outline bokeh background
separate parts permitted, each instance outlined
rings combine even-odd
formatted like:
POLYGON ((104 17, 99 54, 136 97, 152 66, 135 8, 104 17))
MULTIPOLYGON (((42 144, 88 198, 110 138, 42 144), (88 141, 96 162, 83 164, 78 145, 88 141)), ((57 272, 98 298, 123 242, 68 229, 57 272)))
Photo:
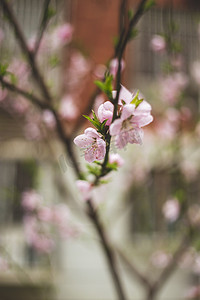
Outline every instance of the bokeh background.
MULTIPOLYGON (((145 131, 143 146, 131 145, 119 152, 113 142, 111 152, 120 154, 125 161, 119 172, 113 172, 110 182, 94 191, 94 198, 103 222, 113 243, 119 245, 134 264, 149 278, 155 279, 169 263, 187 228, 188 221, 198 228, 200 221, 200 187, 199 183, 200 161, 199 139, 200 134, 199 112, 200 106, 200 4, 196 1, 157 1, 155 6, 143 16, 137 27, 137 35, 129 44, 124 58, 125 66, 122 75, 122 84, 133 92, 139 89, 145 99, 151 104, 154 121, 145 131)), ((8 93, 1 87, 0 92, 0 272, 0 299, 32 299, 87 300, 116 299, 109 273, 95 232, 81 210, 81 198, 76 189, 73 168, 62 147, 54 130, 54 121, 48 111, 41 113, 33 107, 22 97, 14 93, 8 93), (26 206, 26 197, 42 201, 44 209, 40 211, 39 224, 35 225, 35 221, 26 206), (42 235, 40 242, 34 244, 30 239, 34 226, 42 235), (49 222, 51 210, 57 211, 56 220, 49 222)), ((76 135, 88 125, 81 114, 88 114, 92 105, 95 110, 105 99, 103 95, 97 94, 93 80, 102 78, 106 69, 106 65, 113 54, 113 48, 118 32, 118 22, 120 1, 108 0, 51 0, 52 16, 38 51, 37 60, 47 83, 54 97, 55 104, 66 127, 66 132, 76 135), (71 24, 73 28, 63 28, 63 24, 71 24)), ((200 259, 200 242, 196 239, 188 247, 186 252, 177 263, 177 268, 161 290, 158 297, 159 300, 199 299, 200 259)), ((34 88, 34 82, 24 58, 20 51, 12 30, 1 10, 0 15, 0 61, 9 63, 9 71, 15 76, 10 79, 19 86, 27 89, 34 88)), ((16 0, 11 2, 18 21, 22 27, 30 48, 34 45, 35 36, 40 24, 44 2, 40 0, 16 0)), ((130 299, 141 300, 145 297, 144 287, 135 278, 130 275, 127 267, 119 260, 123 281, 130 299)), ((75 149, 80 161, 84 166, 83 154, 75 149)), ((128 5, 134 9, 139 2, 131 0, 128 5)))

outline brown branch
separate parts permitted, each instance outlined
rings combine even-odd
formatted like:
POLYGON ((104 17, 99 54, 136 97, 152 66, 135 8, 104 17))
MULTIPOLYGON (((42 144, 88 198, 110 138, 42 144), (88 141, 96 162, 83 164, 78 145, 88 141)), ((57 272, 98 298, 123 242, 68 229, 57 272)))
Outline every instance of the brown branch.
POLYGON ((29 49, 27 45, 26 40, 18 22, 9 3, 5 0, 1 0, 0 3, 5 14, 9 22, 13 28, 15 33, 16 38, 18 41, 22 51, 26 56, 29 63, 31 67, 33 76, 39 87, 42 93, 45 100, 51 102, 52 102, 52 98, 45 83, 42 75, 41 75, 38 67, 35 60, 34 55, 29 49))
POLYGON ((44 101, 40 99, 31 92, 26 91, 11 83, 6 80, 0 75, 0 81, 2 85, 2 87, 7 89, 12 92, 19 94, 32 102, 33 104, 42 109, 51 109, 50 105, 48 103, 44 103, 44 101))
POLYGON ((119 300, 125 300, 126 298, 125 294, 117 269, 116 259, 115 254, 111 247, 105 234, 105 232, 100 222, 92 203, 90 199, 87 203, 88 205, 88 215, 95 225, 96 230, 101 239, 102 245, 110 270, 117 293, 118 297, 119 300))
POLYGON ((138 270, 134 264, 130 262, 130 261, 122 251, 122 250, 115 246, 115 249, 122 261, 127 268, 130 274, 137 278, 138 281, 145 286, 148 291, 151 287, 151 284, 149 280, 148 280, 146 276, 145 276, 138 270))
POLYGON ((190 229, 183 238, 178 248, 173 255, 173 256, 170 262, 163 271, 160 275, 158 279, 153 283, 151 289, 150 288, 149 293, 151 296, 151 298, 146 298, 149 299, 153 299, 152 297, 156 297, 155 296, 159 291, 165 283, 169 278, 172 273, 174 272, 177 267, 177 264, 182 255, 184 254, 188 247, 190 242, 191 242, 191 238, 190 229))

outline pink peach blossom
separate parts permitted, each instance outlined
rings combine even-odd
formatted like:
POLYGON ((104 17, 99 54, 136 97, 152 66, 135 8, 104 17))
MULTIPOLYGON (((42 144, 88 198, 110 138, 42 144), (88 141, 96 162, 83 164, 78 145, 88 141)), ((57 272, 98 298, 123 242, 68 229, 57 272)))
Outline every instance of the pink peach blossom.
POLYGON ((117 153, 111 153, 109 157, 109 163, 116 163, 118 167, 121 167, 124 163, 124 159, 117 153))
POLYGON ((74 139, 74 143, 79 147, 85 149, 85 159, 90 163, 96 160, 101 160, 104 158, 106 151, 106 144, 105 142, 97 132, 94 128, 89 127, 83 132, 85 133, 78 136, 74 139))
POLYGON ((165 40, 162 36, 158 35, 154 35, 150 43, 151 49, 155 52, 164 52, 165 48, 166 48, 166 44, 165 40))
POLYGON ((34 190, 28 190, 24 192, 23 191, 22 198, 22 206, 25 210, 32 211, 38 208, 40 205, 42 201, 42 197, 34 190))
POLYGON ((73 30, 74 32, 73 26, 71 24, 67 23, 64 24, 60 26, 56 29, 56 33, 59 40, 62 45, 67 44, 72 40, 73 30))
POLYGON ((70 121, 74 120, 77 116, 78 115, 78 111, 77 107, 74 102, 74 98, 70 95, 65 95, 61 100, 59 111, 60 114, 62 118, 67 120, 70 121))
POLYGON ((121 117, 113 122, 110 127, 110 132, 111 136, 115 136, 115 140, 116 146, 120 149, 124 148, 125 147, 127 143, 131 143, 142 144, 143 132, 144 131, 140 128, 147 125, 153 121, 153 118, 150 113, 151 113, 151 106, 144 100, 138 105, 137 109, 134 104, 127 104, 123 106, 122 110, 121 117))
POLYGON ((51 129, 55 128, 56 124, 56 121, 54 116, 52 112, 51 111, 46 109, 47 110, 44 110, 42 114, 42 118, 44 122, 47 126, 48 127, 51 129))
POLYGON ((91 183, 87 182, 89 181, 81 180, 77 180, 76 183, 77 187, 81 194, 84 200, 85 201, 86 201, 90 198, 91 194, 92 187, 91 183))
POLYGON ((98 111, 98 117, 100 121, 101 122, 102 122, 107 119, 106 125, 110 126, 109 125, 111 124, 113 116, 114 105, 109 101, 106 101, 106 102, 100 105, 98 111))
POLYGON ((172 198, 168 200, 167 200, 163 206, 163 209, 162 209, 164 217, 170 222, 173 222, 177 220, 179 216, 180 212, 180 206, 178 200, 176 198, 172 198))

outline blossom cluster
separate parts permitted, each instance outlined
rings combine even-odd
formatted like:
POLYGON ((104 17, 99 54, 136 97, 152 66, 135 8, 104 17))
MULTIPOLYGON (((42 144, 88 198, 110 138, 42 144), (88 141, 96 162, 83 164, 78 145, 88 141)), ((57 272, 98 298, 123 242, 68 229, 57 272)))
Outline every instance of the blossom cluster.
POLYGON ((29 246, 33 247, 37 251, 40 253, 48 253, 52 251, 56 247, 55 241, 59 236, 63 238, 67 238, 71 237, 76 236, 79 230, 72 220, 69 208, 64 204, 44 205, 42 196, 34 190, 26 190, 22 195, 22 202, 21 202, 24 212, 24 227, 26 240, 29 246))
MULTIPOLYGON (((153 118, 151 114, 151 106, 147 101, 143 99, 139 99, 139 92, 135 95, 130 92, 123 86, 121 86, 118 102, 118 109, 116 119, 113 120, 114 105, 111 101, 107 101, 99 106, 98 110, 97 115, 94 116, 101 125, 104 130, 97 130, 91 127, 86 129, 83 134, 79 135, 74 139, 74 143, 79 147, 85 149, 85 159, 90 163, 95 161, 104 159, 106 152, 106 135, 110 133, 110 136, 115 138, 115 144, 118 149, 124 148, 128 143, 133 144, 142 144, 143 134, 142 128, 152 122, 153 118)), ((115 98, 117 92, 112 90, 112 97, 115 98)))

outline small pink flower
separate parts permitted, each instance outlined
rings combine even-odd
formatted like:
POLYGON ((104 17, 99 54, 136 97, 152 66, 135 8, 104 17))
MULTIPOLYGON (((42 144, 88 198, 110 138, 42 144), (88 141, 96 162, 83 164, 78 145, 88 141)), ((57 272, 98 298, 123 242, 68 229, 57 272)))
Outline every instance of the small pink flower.
POLYGON ((164 38, 162 36, 158 35, 154 35, 150 43, 151 49, 155 52, 162 52, 164 51, 166 47, 166 43, 164 38))
POLYGON ((173 222, 177 220, 179 216, 180 211, 180 207, 179 203, 177 199, 173 198, 174 199, 170 199, 166 201, 164 205, 162 210, 165 218, 170 222, 173 222))
POLYGON ((109 101, 106 101, 106 102, 100 105, 98 111, 98 117, 100 121, 101 122, 102 122, 107 119, 106 125, 110 126, 109 125, 111 124, 113 116, 114 105, 109 101))
POLYGON ((23 192, 22 197, 22 207, 27 210, 30 211, 32 211, 39 207, 42 201, 42 197, 36 191, 32 190, 27 190, 29 191, 23 192))
MULTIPOLYGON (((134 98, 134 94, 133 94, 127 89, 122 85, 121 84, 121 88, 120 90, 118 103, 121 105, 122 105, 124 101, 126 104, 130 104, 130 103, 133 99, 134 98)), ((113 98, 117 98, 116 97, 117 92, 115 91, 113 91, 112 94, 113 98)))
POLYGON ((90 163, 96 160, 101 160, 104 158, 106 151, 106 144, 105 142, 97 132, 94 128, 89 127, 83 132, 85 133, 78 136, 74 139, 74 142, 78 147, 86 149, 85 150, 85 159, 90 163))
POLYGON ((48 127, 52 129, 55 128, 56 123, 55 118, 52 112, 51 111, 46 109, 46 110, 43 111, 42 118, 44 122, 48 127))
POLYGON ((81 180, 77 180, 76 183, 77 187, 82 195, 84 200, 85 201, 86 201, 90 198, 91 194, 92 187, 91 183, 87 182, 89 181, 81 180))
POLYGON ((159 250, 157 251, 152 255, 151 260, 152 264, 157 267, 160 268, 165 268, 169 263, 171 259, 171 256, 163 251, 159 250))
POLYGON ((67 120, 70 121, 74 120, 77 116, 78 115, 78 111, 77 107, 74 102, 74 98, 70 95, 65 95, 62 99, 60 105, 59 111, 62 118, 67 120))
POLYGON ((116 163, 118 167, 121 167, 124 163, 124 159, 117 153, 112 153, 111 155, 110 153, 109 159, 109 163, 116 163))
POLYGON ((127 143, 131 143, 142 144, 143 132, 144 131, 140 128, 147 125, 153 121, 153 118, 150 113, 151 113, 151 106, 144 100, 138 105, 137 109, 134 104, 125 104, 122 109, 121 117, 113 122, 110 127, 110 132, 111 136, 115 136, 115 140, 116 146, 120 149, 124 148, 125 147, 127 143))
MULTIPOLYGON (((118 67, 119 63, 117 58, 113 59, 110 61, 110 67, 109 65, 110 70, 110 74, 111 74, 115 77, 117 73, 118 69, 118 67)), ((125 63, 123 59, 121 62, 121 71, 123 71, 125 67, 125 63)))
POLYGON ((46 222, 51 222, 53 218, 53 209, 51 207, 47 207, 43 206, 44 207, 40 207, 37 215, 38 215, 39 220, 46 222))
POLYGON ((60 40, 62 44, 66 44, 70 42, 72 38, 73 32, 74 31, 72 25, 68 23, 64 24, 57 28, 57 33, 58 37, 60 40))

